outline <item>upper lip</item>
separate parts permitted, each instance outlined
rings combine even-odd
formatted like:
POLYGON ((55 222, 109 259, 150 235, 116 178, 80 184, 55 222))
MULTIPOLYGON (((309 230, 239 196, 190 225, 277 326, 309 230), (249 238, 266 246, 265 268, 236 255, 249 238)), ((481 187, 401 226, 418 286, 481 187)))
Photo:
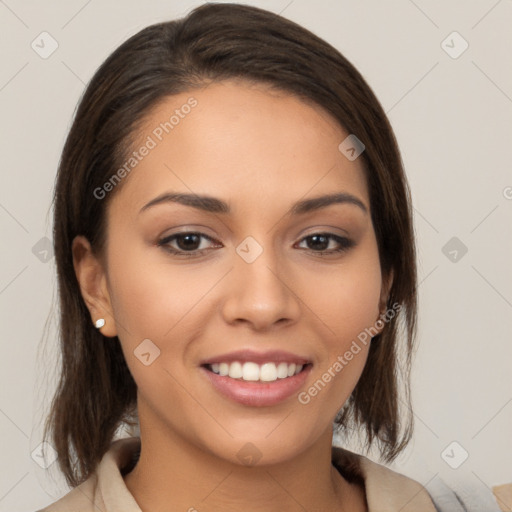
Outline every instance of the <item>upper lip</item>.
POLYGON ((270 362, 282 362, 300 364, 304 365, 310 362, 308 358, 288 352, 279 350, 272 350, 263 352, 259 352, 248 349, 246 350, 240 350, 222 354, 201 361, 200 365, 210 365, 216 363, 220 363, 224 362, 228 363, 237 361, 242 363, 247 362, 253 362, 259 364, 270 362))

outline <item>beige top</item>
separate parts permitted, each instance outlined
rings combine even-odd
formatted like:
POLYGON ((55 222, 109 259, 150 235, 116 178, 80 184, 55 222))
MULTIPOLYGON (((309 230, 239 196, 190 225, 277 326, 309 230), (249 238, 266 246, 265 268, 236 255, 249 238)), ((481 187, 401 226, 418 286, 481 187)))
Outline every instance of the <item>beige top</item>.
MULTIPOLYGON (((114 441, 109 450, 103 457, 95 472, 85 481, 54 503, 38 512, 117 512, 142 512, 140 508, 126 486, 123 477, 128 466, 133 462, 134 456, 140 448, 140 437, 130 437, 114 441)), ((398 473, 363 456, 338 447, 333 447, 332 464, 349 472, 353 478, 364 480, 365 489, 369 512, 436 512, 436 509, 426 489, 415 480, 398 473)), ((501 504, 503 510, 510 510, 501 504)))

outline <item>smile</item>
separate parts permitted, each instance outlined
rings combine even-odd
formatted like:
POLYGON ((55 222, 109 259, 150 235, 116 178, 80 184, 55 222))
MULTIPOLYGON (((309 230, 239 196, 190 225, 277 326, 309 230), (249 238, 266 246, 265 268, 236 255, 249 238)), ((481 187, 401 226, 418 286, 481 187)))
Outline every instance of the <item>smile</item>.
POLYGON ((199 367, 202 374, 218 393, 229 400, 246 406, 259 407, 266 407, 278 405, 300 392, 312 370, 313 362, 310 355, 294 353, 281 350, 267 350, 241 349, 211 356, 199 362, 199 367))
POLYGON ((232 379, 240 379, 245 381, 262 382, 272 382, 280 379, 284 379, 298 374, 303 370, 303 365, 299 364, 282 362, 277 363, 269 362, 262 364, 258 364, 254 362, 248 362, 242 363, 238 361, 215 363, 206 366, 209 370, 218 375, 222 376, 226 376, 232 379))

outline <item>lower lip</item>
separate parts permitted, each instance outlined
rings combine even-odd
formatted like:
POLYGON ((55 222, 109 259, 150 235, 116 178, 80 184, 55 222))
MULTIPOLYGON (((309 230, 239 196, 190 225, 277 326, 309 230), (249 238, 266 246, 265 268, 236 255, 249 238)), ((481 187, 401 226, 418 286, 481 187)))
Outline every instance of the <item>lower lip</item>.
POLYGON ((297 393, 303 385, 311 369, 311 365, 307 365, 301 372, 294 376, 276 380, 271 382, 247 381, 235 379, 225 376, 221 376, 203 367, 200 368, 215 388, 215 389, 228 398, 240 404, 257 407, 271 406, 276 405, 297 393))

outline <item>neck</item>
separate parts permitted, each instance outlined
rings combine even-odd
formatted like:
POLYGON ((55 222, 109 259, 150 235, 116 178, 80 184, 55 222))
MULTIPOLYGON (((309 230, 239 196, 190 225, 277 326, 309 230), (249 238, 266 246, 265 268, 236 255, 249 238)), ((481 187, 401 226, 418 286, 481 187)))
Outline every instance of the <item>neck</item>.
POLYGON ((201 511, 214 510, 233 511, 244 510, 272 512, 286 510, 291 512, 309 510, 364 511, 364 490, 346 481, 331 463, 332 430, 325 431, 316 442, 291 460, 264 466, 246 466, 221 459, 193 444, 169 429, 157 428, 153 425, 148 430, 141 421, 141 448, 140 457, 134 469, 124 477, 126 485, 142 510, 161 511, 201 511))

